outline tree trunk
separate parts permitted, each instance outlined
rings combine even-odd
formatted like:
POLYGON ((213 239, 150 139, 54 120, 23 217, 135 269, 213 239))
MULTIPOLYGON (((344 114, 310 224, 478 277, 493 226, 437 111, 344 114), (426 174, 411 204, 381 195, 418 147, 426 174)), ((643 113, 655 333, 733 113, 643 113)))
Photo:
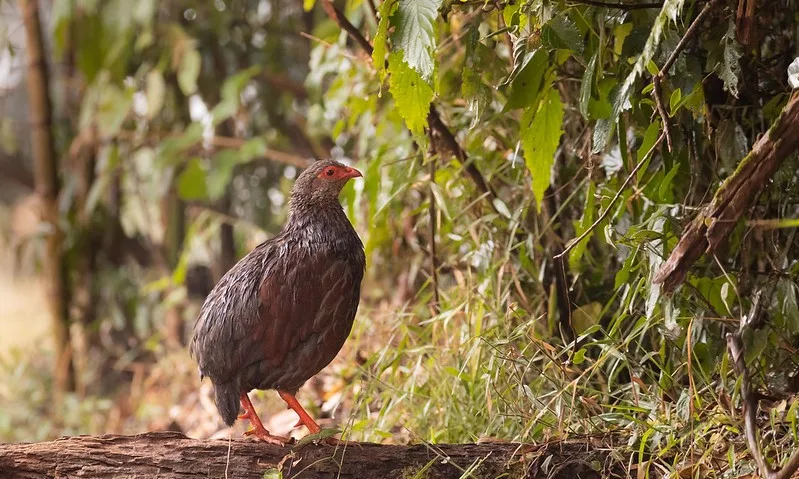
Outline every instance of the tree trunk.
POLYGON ((499 443, 474 444, 384 445, 369 443, 348 443, 346 447, 314 444, 290 447, 275 446, 248 440, 195 440, 173 432, 154 432, 133 436, 77 436, 44 443, 0 444, 0 478, 82 477, 87 478, 113 477, 120 478, 144 477, 175 478, 263 478, 268 470, 279 470, 284 478, 332 478, 349 479, 418 477, 453 478, 580 478, 623 477, 620 471, 595 471, 589 464, 606 464, 607 450, 582 443, 559 442, 542 445, 499 443))
POLYGON ((44 264, 47 294, 51 311, 55 359, 54 386, 57 395, 74 389, 74 372, 72 364, 68 322, 69 293, 63 251, 63 235, 59 223, 58 197, 60 190, 57 159, 52 132, 52 109, 48 86, 48 72, 44 54, 43 38, 40 24, 37 0, 19 0, 19 6, 23 13, 26 34, 27 70, 27 85, 30 113, 32 149, 34 164, 34 178, 36 191, 42 202, 42 222, 48 225, 46 254, 44 264))

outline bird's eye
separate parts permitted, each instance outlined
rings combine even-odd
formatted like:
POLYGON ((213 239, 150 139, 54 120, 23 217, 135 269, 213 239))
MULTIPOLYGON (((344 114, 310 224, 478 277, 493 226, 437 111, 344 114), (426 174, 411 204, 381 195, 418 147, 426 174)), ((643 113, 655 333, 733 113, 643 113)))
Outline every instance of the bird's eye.
POLYGON ((328 177, 332 177, 334 175, 334 171, 332 168, 328 168, 325 173, 328 177))

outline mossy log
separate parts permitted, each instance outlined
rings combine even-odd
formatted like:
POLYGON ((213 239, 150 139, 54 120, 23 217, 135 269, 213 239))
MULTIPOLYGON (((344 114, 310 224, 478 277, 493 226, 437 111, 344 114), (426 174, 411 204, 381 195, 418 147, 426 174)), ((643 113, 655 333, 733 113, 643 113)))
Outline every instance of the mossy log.
POLYGON ((283 447, 265 444, 246 439, 220 440, 198 440, 173 432, 152 432, 133 436, 110 435, 65 437, 51 442, 0 444, 0 478, 64 478, 71 477, 92 478, 109 477, 120 478, 157 477, 161 479, 182 478, 260 478, 269 477, 298 478, 461 478, 588 478, 611 477, 610 471, 601 471, 609 454, 599 447, 583 442, 559 442, 540 445, 501 443, 457 444, 382 445, 371 443, 348 443, 344 445, 311 444, 283 447))

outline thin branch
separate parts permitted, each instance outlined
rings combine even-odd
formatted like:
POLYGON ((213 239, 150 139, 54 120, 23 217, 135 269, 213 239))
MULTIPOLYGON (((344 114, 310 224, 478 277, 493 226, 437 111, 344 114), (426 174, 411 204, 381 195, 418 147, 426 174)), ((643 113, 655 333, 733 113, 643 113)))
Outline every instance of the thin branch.
POLYGON ((432 282, 434 297, 433 296, 434 304, 432 305, 436 315, 440 314, 440 300, 439 293, 438 270, 439 265, 437 259, 436 243, 437 227, 437 213, 435 201, 436 201, 434 187, 435 189, 436 162, 434 157, 429 163, 430 174, 429 209, 430 233, 430 247, 432 278, 432 282))
POLYGON ((624 10, 633 10, 653 8, 660 8, 663 6, 663 2, 655 2, 635 4, 631 4, 599 1, 595 0, 572 0, 570 4, 580 4, 600 7, 624 10))
POLYGON ((695 34, 698 30, 699 26, 711 9, 717 4, 719 0, 712 0, 703 7, 703 8, 681 38, 674 50, 658 73, 653 78, 653 94, 658 112, 661 117, 666 138, 668 151, 672 152, 672 142, 667 113, 662 98, 662 90, 661 83, 667 73, 675 62, 679 55, 686 46, 688 42, 695 34))
POLYGON ((761 476, 767 479, 789 479, 799 468, 799 450, 796 450, 782 468, 774 471, 762 452, 757 427, 758 395, 752 391, 750 374, 745 362, 745 346, 741 340, 745 330, 749 328, 758 321, 760 314, 761 295, 758 291, 755 297, 750 315, 741 318, 737 332, 727 334, 726 339, 730 355, 733 361, 734 368, 740 379, 740 389, 744 422, 745 436, 749 451, 756 464, 761 476))
MULTIPOLYGON (((305 168, 311 164, 313 160, 309 158, 304 157, 291 153, 266 147, 264 151, 263 156, 270 160, 298 167, 299 168, 305 168)), ((163 136, 153 135, 141 136, 138 132, 127 130, 120 130, 116 135, 120 140, 134 141, 138 140, 146 144, 156 144, 165 138, 176 136, 171 134, 163 136)), ((243 139, 224 136, 212 136, 209 141, 210 145, 216 148, 229 148, 233 149, 242 147, 245 142, 254 138, 243 139)))
POLYGON ((344 30, 349 34, 349 36, 359 44, 363 50, 371 56, 373 48, 369 41, 364 36, 345 16, 332 2, 332 0, 322 0, 322 5, 328 16, 332 19, 344 30))
POLYGON ((623 183, 610 202, 605 210, 593 224, 577 238, 569 242, 562 252, 553 257, 557 259, 565 255, 585 238, 607 217, 624 190, 625 190, 640 169, 652 155, 657 147, 661 144, 665 136, 664 131, 646 154, 642 157, 623 183))

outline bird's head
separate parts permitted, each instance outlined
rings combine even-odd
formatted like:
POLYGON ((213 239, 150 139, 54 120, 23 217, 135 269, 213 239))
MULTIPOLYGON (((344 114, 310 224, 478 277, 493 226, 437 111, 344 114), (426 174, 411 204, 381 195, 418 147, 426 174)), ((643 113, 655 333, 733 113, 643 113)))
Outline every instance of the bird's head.
POLYGON ((316 202, 338 202, 338 197, 342 189, 349 179, 363 176, 358 170, 333 160, 320 160, 315 162, 300 174, 293 187, 291 196, 293 201, 316 202))

